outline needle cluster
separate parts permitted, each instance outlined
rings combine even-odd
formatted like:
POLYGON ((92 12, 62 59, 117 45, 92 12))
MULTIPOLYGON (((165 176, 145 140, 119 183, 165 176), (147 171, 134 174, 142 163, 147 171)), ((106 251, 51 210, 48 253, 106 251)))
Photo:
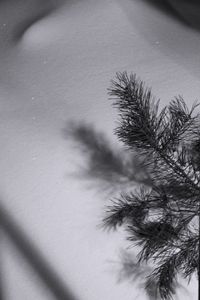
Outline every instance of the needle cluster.
MULTIPOLYGON (((165 107, 161 109, 159 103, 152 94, 151 89, 146 87, 144 83, 134 75, 129 76, 125 73, 118 73, 109 90, 111 99, 119 114, 119 125, 116 129, 115 133, 118 138, 125 146, 123 151, 119 151, 111 146, 105 136, 91 127, 83 124, 71 126, 71 135, 77 142, 88 158, 87 167, 84 171, 84 178, 101 182, 101 186, 110 186, 118 197, 111 200, 107 206, 103 221, 103 227, 110 229, 116 229, 120 226, 124 227, 131 245, 139 247, 140 251, 137 258, 137 264, 132 264, 134 274, 137 266, 142 268, 147 263, 153 267, 153 272, 146 276, 145 290, 151 299, 153 290, 153 299, 158 298, 165 300, 171 299, 176 292, 176 288, 179 284, 179 274, 189 281, 193 274, 199 277, 199 233, 200 195, 200 117, 196 110, 198 105, 194 104, 190 110, 182 97, 176 97, 165 107)), ((130 275, 131 266, 128 271, 130 275)))
POLYGON ((116 134, 129 150, 137 154, 150 179, 151 184, 140 183, 137 191, 123 193, 108 206, 104 222, 105 227, 115 229, 119 226, 124 226, 127 232, 129 241, 135 245, 139 245, 141 250, 138 257, 138 262, 152 262, 155 267, 153 272, 146 278, 146 289, 152 284, 156 285, 157 293, 161 299, 170 299, 174 293, 178 274, 190 280, 193 274, 199 275, 199 249, 200 179, 200 119, 199 114, 195 113, 196 105, 189 109, 182 97, 176 97, 170 104, 159 111, 159 101, 155 100, 150 89, 134 75, 129 76, 125 73, 118 73, 116 79, 112 83, 109 93, 120 115, 120 124, 116 130, 116 134))

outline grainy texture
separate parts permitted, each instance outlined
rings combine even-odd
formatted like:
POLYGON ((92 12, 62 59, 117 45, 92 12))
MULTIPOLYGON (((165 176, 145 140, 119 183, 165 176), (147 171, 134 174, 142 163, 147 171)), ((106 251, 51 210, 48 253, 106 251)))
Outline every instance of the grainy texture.
MULTIPOLYGON (((109 81, 117 71, 134 71, 154 88, 154 92, 162 98, 161 105, 165 105, 175 95, 181 94, 191 104, 200 94, 199 80, 200 76, 200 44, 199 33, 181 23, 175 18, 148 1, 136 0, 101 0, 63 1, 62 5, 55 10, 48 6, 48 1, 22 0, 0 1, 0 105, 0 162, 1 178, 0 185, 2 200, 9 210, 17 219, 66 282, 72 285, 81 299, 94 300, 130 300, 134 297, 143 300, 145 296, 130 285, 117 285, 110 267, 109 260, 117 260, 117 249, 124 244, 121 236, 109 237, 95 228, 100 220, 100 212, 103 206, 101 199, 68 174, 75 170, 75 162, 81 164, 81 157, 77 156, 62 133, 68 119, 83 120, 95 123, 96 127, 108 133, 109 139, 115 126, 115 113, 107 100, 107 89, 109 81), (21 21, 44 12, 43 18, 20 31, 21 35, 15 36, 16 29, 21 27, 21 21)), ((31 273, 26 265, 14 255, 12 247, 6 241, 3 252, 5 291, 9 300, 28 299, 45 299, 43 288, 38 286, 38 279, 31 273)), ((190 289, 190 295, 181 290, 181 299, 197 299, 195 282, 190 289)), ((45 298, 50 299, 48 293, 45 298)))

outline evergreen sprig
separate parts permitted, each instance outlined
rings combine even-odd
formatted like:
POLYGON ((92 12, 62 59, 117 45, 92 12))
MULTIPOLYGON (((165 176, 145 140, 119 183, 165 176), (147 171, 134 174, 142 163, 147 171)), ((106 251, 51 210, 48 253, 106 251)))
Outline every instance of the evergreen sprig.
MULTIPOLYGON (((111 200, 106 209, 103 226, 109 229, 117 229, 120 225, 125 228, 129 242, 140 247, 140 251, 137 258, 137 266, 142 266, 147 263, 154 266, 153 272, 146 277, 145 289, 150 298, 167 300, 172 299, 178 285, 178 275, 181 275, 189 281, 194 273, 199 279, 199 233, 200 195, 200 117, 196 110, 198 105, 194 104, 190 110, 182 97, 177 97, 170 102, 168 106, 160 109, 159 102, 153 95, 151 89, 146 87, 144 83, 133 74, 129 75, 125 72, 117 74, 110 87, 109 92, 114 105, 118 109, 119 117, 119 125, 115 132, 118 138, 124 143, 126 151, 119 151, 112 148, 105 137, 90 126, 82 124, 71 127, 71 134, 88 156, 88 167, 86 171, 86 177, 100 181, 114 187, 115 191, 121 191, 120 195, 111 200)), ((136 270, 136 263, 132 264, 134 274, 136 270)))
POLYGON ((147 279, 146 288, 153 282, 156 286, 158 293, 162 299, 170 299, 175 292, 176 280, 179 273, 189 280, 193 274, 199 275, 199 223, 200 205, 199 201, 200 191, 200 139, 199 114, 194 114, 197 103, 189 110, 182 97, 177 97, 159 112, 159 101, 155 100, 150 89, 145 87, 145 84, 134 75, 129 75, 125 73, 118 73, 108 92, 114 100, 114 104, 118 109, 120 117, 120 126, 115 130, 118 137, 130 150, 141 154, 152 183, 151 187, 146 188, 143 182, 137 193, 122 194, 120 198, 109 206, 104 221, 104 226, 111 228, 124 225, 127 230, 129 241, 142 247, 138 257, 139 262, 150 261, 156 264, 154 271, 147 279))

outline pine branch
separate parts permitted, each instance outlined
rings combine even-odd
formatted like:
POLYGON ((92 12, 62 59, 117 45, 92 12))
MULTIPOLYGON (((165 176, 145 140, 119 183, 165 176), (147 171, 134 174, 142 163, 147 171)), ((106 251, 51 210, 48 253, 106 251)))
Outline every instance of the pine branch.
POLYGON ((103 228, 116 229, 120 226, 124 227, 127 233, 127 238, 133 246, 139 246, 138 263, 153 263, 155 267, 151 275, 147 278, 146 289, 150 295, 152 290, 155 299, 170 300, 176 292, 178 276, 180 273, 189 281, 193 274, 199 275, 199 240, 200 192, 200 114, 196 113, 197 103, 189 109, 182 97, 177 97, 161 110, 159 108, 159 101, 155 99, 150 88, 146 88, 145 84, 134 75, 129 76, 125 73, 118 73, 109 90, 109 94, 114 101, 114 105, 119 110, 120 124, 115 132, 117 136, 124 144, 127 149, 125 155, 120 151, 113 150, 103 135, 87 126, 75 126, 72 134, 88 157, 88 173, 90 178, 95 178, 113 185, 121 191, 120 195, 111 201, 106 207, 105 216, 102 223, 103 228), (137 183, 137 189, 132 185, 137 183))
MULTIPOLYGON (((156 136, 161 121, 161 117, 157 122, 158 109, 159 101, 155 102, 150 89, 144 87, 144 82, 137 80, 135 75, 130 75, 130 79, 126 73, 117 73, 117 81, 112 81, 112 85, 109 91, 110 96, 115 97, 114 99, 116 100, 114 104, 119 110, 121 119, 121 125, 116 131, 119 138, 126 144, 131 147, 144 151, 146 155, 146 150, 150 150, 154 151, 158 146, 158 142, 156 136)), ((162 115, 166 112, 162 111, 162 115)))
POLYGON ((171 101, 170 105, 162 110, 160 114, 158 114, 159 101, 156 102, 153 96, 150 88, 146 88, 143 82, 136 78, 136 75, 130 75, 130 78, 125 71, 124 73, 118 73, 116 81, 112 81, 112 85, 109 91, 110 96, 114 97, 114 104, 119 110, 121 121, 121 125, 117 128, 116 133, 120 139, 131 148, 147 156, 147 160, 148 162, 151 155, 154 161, 160 159, 177 175, 182 177, 186 182, 199 191, 200 191, 200 187, 197 183, 179 164, 177 160, 172 154, 170 149, 179 145, 181 138, 186 138, 189 134, 194 140, 199 132, 199 120, 197 116, 193 117, 192 114, 197 105, 194 105, 190 111, 188 109, 183 99, 181 98, 171 101))
POLYGON ((167 122, 163 121, 166 124, 163 131, 161 133, 161 137, 160 137, 162 148, 162 150, 170 152, 174 150, 179 143, 183 137, 185 141, 189 135, 190 143, 191 141, 191 135, 194 131, 196 126, 197 116, 193 117, 193 113, 195 109, 198 105, 197 104, 192 106, 191 110, 189 110, 183 98, 181 97, 177 97, 169 103, 167 111, 168 111, 168 114, 165 114, 165 119, 167 119, 167 122))
POLYGON ((122 194, 121 197, 111 201, 110 205, 106 205, 106 215, 104 219, 103 220, 103 224, 104 228, 115 229, 119 226, 120 226, 125 222, 130 220, 136 224, 140 223, 144 220, 148 210, 146 198, 148 198, 150 194, 146 194, 142 188, 137 194, 122 194))
POLYGON ((145 87, 145 84, 134 75, 129 76, 125 73, 118 73, 109 90, 109 94, 114 100, 114 105, 119 109, 120 125, 116 131, 118 137, 131 151, 133 150, 143 155, 146 166, 152 180, 152 187, 142 195, 137 196, 133 193, 121 197, 115 204, 110 206, 104 221, 104 225, 114 227, 124 225, 128 233, 128 240, 141 248, 138 258, 138 262, 152 260, 157 266, 147 282, 147 287, 154 282, 162 299, 170 299, 175 292, 174 288, 177 275, 180 271, 186 278, 190 279, 192 274, 199 272, 199 231, 198 227, 200 210, 199 200, 200 192, 200 119, 199 114, 194 115, 196 104, 189 110, 182 97, 177 97, 159 112, 159 103, 152 95, 151 89, 145 87))
POLYGON ((165 261, 162 265, 155 269, 153 273, 149 276, 146 282, 146 287, 144 288, 148 289, 152 284, 156 284, 157 292, 161 297, 161 299, 169 300, 174 298, 172 297, 175 293, 175 286, 177 285, 176 280, 175 259, 175 257, 171 257, 171 258, 165 261))

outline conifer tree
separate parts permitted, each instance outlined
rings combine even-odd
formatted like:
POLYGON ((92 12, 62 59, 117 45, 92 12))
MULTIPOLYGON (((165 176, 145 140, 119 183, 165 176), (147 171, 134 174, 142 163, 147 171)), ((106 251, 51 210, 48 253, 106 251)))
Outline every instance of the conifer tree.
POLYGON ((111 200, 107 206, 103 223, 104 227, 116 229, 121 225, 126 229, 127 237, 131 244, 139 246, 138 264, 149 263, 154 266, 153 272, 146 277, 146 291, 153 286, 157 297, 166 300, 173 298, 179 273, 189 281, 194 273, 199 279, 199 245, 200 181, 200 117, 196 110, 197 104, 193 105, 191 109, 188 108, 182 97, 177 97, 161 110, 158 102, 152 94, 151 89, 146 87, 144 83, 134 75, 129 76, 125 73, 118 73, 109 90, 109 94, 119 113, 120 123, 115 132, 118 138, 125 144, 126 154, 114 151, 104 137, 87 126, 78 126, 73 130, 73 134, 89 155, 89 164, 88 173, 89 177, 99 178, 116 186, 122 191, 117 198, 111 200), (123 186, 129 186, 127 191, 123 186))

